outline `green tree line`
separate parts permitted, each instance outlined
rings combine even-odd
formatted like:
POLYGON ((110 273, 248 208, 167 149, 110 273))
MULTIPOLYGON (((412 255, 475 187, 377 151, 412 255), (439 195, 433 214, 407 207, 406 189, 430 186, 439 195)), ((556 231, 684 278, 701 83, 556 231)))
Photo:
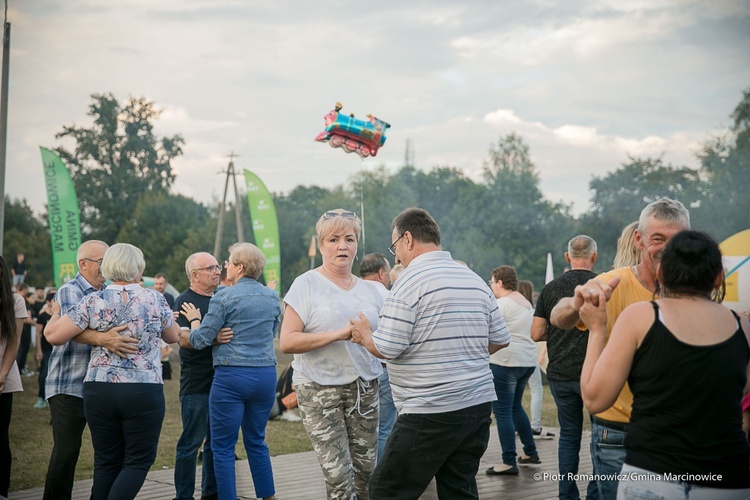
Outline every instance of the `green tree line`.
MULTIPOLYGON (((443 247, 487 278, 494 267, 504 264, 515 266, 521 279, 530 279, 538 289, 543 285, 547 252, 551 252, 558 275, 565 265, 563 255, 568 239, 577 234, 588 234, 599 242, 598 272, 610 269, 621 228, 636 219, 644 205, 664 195, 678 199, 690 209, 694 228, 706 231, 719 241, 750 226, 750 98, 750 88, 730 115, 733 127, 724 135, 707 137, 697 155, 701 167, 695 169, 665 163, 662 157, 628 157, 618 169, 590 181, 591 209, 575 218, 570 206, 545 199, 539 187, 540 179, 528 146, 520 135, 512 133, 490 145, 480 182, 469 179, 457 166, 435 166, 426 172, 407 165, 391 173, 384 166, 352 175, 347 181, 332 188, 300 185, 288 192, 273 194, 279 221, 283 294, 296 276, 310 268, 308 249, 317 219, 326 210, 341 207, 359 212, 362 201, 365 209, 365 235, 359 253, 384 252, 391 241, 390 221, 403 209, 415 205, 430 211, 441 227, 443 247)), ((66 126, 56 137, 74 143, 74 149, 56 148, 68 166, 78 192, 84 238, 133 243, 144 251, 148 276, 163 271, 180 291, 188 285, 183 262, 194 251, 211 251, 218 222, 218 209, 169 192, 175 178, 169 162, 182 154, 183 137, 156 137, 152 128, 160 113, 155 104, 143 98, 129 98, 123 105, 111 94, 94 94, 88 111, 93 123, 88 127, 66 126)), ((52 281, 51 251, 46 216, 34 214, 25 200, 6 199, 5 238, 6 257, 11 261, 19 251, 25 254, 30 267, 30 285, 49 285, 52 281)), ((228 206, 219 261, 227 257, 227 247, 237 239, 232 206, 228 206)), ((250 214, 246 203, 240 201, 247 240, 252 241, 250 214)))

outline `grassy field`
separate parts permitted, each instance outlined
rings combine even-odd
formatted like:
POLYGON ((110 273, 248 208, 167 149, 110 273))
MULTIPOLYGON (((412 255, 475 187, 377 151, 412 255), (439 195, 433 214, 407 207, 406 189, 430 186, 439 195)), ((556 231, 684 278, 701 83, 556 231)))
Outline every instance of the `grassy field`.
MULTIPOLYGON (((52 437, 49 408, 37 409, 32 408, 37 399, 37 377, 23 378, 24 392, 14 394, 12 419, 10 430, 10 441, 13 458, 11 478, 11 492, 43 486, 48 462, 52 448, 52 437)), ((159 442, 157 458, 151 470, 173 468, 176 444, 182 429, 181 424, 179 396, 179 358, 172 354, 173 379, 165 382, 166 414, 159 442)), ((272 456, 312 450, 310 442, 301 423, 281 421, 269 421, 267 428, 267 441, 272 456)), ((86 428, 80 457, 76 471, 76 480, 89 479, 93 474, 93 451, 89 432, 86 428)), ((546 385, 543 399, 542 426, 557 426, 556 407, 546 385)), ((280 370, 291 361, 291 356, 278 353, 280 370)), ((236 452, 241 458, 247 458, 240 437, 236 452)), ((527 390, 524 397, 527 412, 529 397, 527 390)), ((31 356, 28 366, 34 366, 31 356)))

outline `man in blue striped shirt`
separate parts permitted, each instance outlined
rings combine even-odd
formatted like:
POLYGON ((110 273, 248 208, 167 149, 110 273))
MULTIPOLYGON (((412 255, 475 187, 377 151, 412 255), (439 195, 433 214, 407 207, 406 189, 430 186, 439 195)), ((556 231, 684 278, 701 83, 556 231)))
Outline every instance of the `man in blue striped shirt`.
POLYGON ((365 346, 373 355, 387 360, 393 396, 399 416, 370 482, 370 499, 418 498, 432 479, 436 479, 438 495, 441 499, 478 498, 475 476, 489 440, 491 404, 496 398, 488 356, 510 343, 510 335, 492 293, 483 279, 468 268, 454 261, 449 253, 441 250, 439 227, 429 213, 422 209, 410 208, 398 215, 392 223, 392 244, 389 250, 405 268, 392 289, 381 311, 378 328, 374 333, 364 315, 353 321, 353 340, 365 346))

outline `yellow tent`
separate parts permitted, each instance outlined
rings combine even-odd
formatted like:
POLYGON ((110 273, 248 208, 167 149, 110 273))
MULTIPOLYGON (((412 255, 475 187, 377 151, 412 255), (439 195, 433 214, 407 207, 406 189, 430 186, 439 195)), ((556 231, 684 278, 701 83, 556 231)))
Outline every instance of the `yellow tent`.
POLYGON ((737 312, 750 311, 750 228, 730 236, 719 245, 723 254, 726 276, 726 293, 724 304, 737 312))

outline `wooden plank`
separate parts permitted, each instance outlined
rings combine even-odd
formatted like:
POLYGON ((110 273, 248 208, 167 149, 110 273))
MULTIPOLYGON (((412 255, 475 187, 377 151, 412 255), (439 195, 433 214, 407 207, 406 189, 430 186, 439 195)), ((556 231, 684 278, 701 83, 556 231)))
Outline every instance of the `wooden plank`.
MULTIPOLYGON (((521 466, 519 476, 488 476, 483 472, 489 467, 500 462, 501 450, 496 428, 492 427, 488 449, 481 461, 477 479, 479 496, 483 499, 516 498, 543 500, 558 497, 558 481, 543 480, 544 473, 557 474, 557 437, 552 440, 537 440, 536 444, 542 463, 534 466, 521 466), (535 478, 536 473, 540 474, 539 479, 535 478)), ((326 499, 325 486, 319 464, 313 452, 301 453, 272 457, 274 477, 278 496, 284 500, 326 499)), ((174 495, 174 470, 162 469, 150 472, 138 496, 138 500, 171 500, 174 495)), ((242 499, 256 499, 247 459, 235 462, 238 497, 242 499)), ((592 468, 589 451, 590 434, 585 431, 582 441, 579 474, 592 474, 592 468)), ((73 492, 73 500, 89 500, 92 480, 76 481, 73 492)), ((43 487, 10 493, 9 500, 36 500, 42 497, 43 487)), ((437 500, 434 481, 420 498, 424 500, 437 500)), ((200 466, 196 478, 196 498, 200 498, 200 466)), ((578 485, 580 493, 585 497, 586 481, 579 481, 578 485)), ((521 444, 517 441, 517 450, 521 451, 521 444)))

